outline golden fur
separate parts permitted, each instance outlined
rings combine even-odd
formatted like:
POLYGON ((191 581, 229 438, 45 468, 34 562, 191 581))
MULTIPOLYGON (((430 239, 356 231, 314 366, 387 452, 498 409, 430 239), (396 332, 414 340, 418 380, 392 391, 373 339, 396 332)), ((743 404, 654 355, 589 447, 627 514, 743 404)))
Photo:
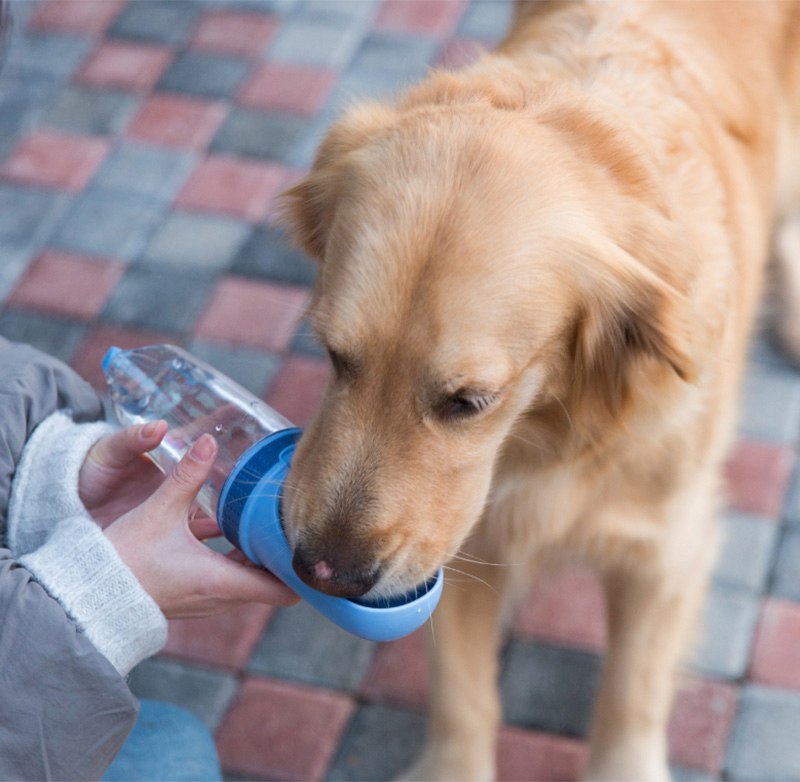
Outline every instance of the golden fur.
MULTIPOLYGON (((608 598, 609 648, 590 741, 589 778, 638 781, 667 779, 665 732, 676 665, 693 628, 714 557, 721 468, 731 437, 738 385, 776 217, 783 297, 791 309, 800 289, 800 240, 790 216, 800 201, 800 12, 795 2, 523 2, 508 37, 495 52, 459 72, 437 72, 391 105, 357 106, 330 130, 309 176, 287 194, 287 214, 300 244, 321 263, 311 316, 335 368, 320 410, 302 438, 285 497, 286 522, 299 573, 331 594, 394 593, 413 586, 453 558, 475 579, 446 590, 435 620, 433 713, 428 746, 411 777, 448 780, 491 779, 500 710, 496 689, 498 637, 511 600, 543 569, 577 559, 598 569, 608 598)), ((788 316, 778 324, 791 349, 800 355, 800 321, 788 316)))

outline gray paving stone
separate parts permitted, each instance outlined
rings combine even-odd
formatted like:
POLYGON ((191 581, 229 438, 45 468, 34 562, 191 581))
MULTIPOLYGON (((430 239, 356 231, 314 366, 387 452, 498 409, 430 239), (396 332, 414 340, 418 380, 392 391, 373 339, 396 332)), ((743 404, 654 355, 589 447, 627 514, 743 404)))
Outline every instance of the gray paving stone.
POLYGON ((190 346, 190 351, 203 360, 214 366, 257 396, 262 396, 278 369, 280 362, 279 358, 261 351, 204 341, 195 341, 190 346))
POLYGON ((48 77, 32 72, 19 72, 13 68, 0 62, 0 159, 6 157, 14 148, 21 138, 23 132, 37 125, 40 121, 42 116, 59 93, 63 85, 48 77))
MULTIPOLYGON (((402 77, 391 71, 381 70, 371 70, 367 68, 350 69, 340 79, 333 91, 328 102, 332 116, 328 118, 328 122, 342 114, 348 106, 357 101, 368 100, 389 100, 400 93, 403 89, 410 86, 415 80, 411 75, 402 77)), ((322 118, 316 117, 317 123, 322 118)))
POLYGON ((197 163, 197 156, 188 152, 183 152, 131 142, 121 142, 106 159, 93 180, 97 186, 107 190, 128 192, 167 202, 175 197, 197 163))
POLYGON ((0 160, 6 159, 22 138, 23 130, 27 127, 29 120, 29 111, 26 103, 0 98, 0 160))
POLYGON ((270 226, 260 226, 252 233, 235 258, 231 268, 234 273, 247 276, 300 285, 313 286, 316 276, 317 266, 300 251, 295 249, 286 235, 280 230, 270 226))
POLYGON ((0 100, 13 99, 24 100, 30 108, 40 107, 49 104, 60 92, 64 86, 62 82, 53 78, 49 74, 21 69, 6 62, 0 72, 0 100))
POLYGON ((795 443, 800 432, 800 374, 793 370, 775 365, 752 367, 746 376, 743 389, 739 430, 744 436, 756 439, 795 443))
POLYGON ((717 585, 712 585, 698 634, 696 646, 689 665, 699 672, 721 678, 734 679, 744 676, 747 666, 759 609, 758 597, 749 591, 717 585))
POLYGON ((291 347, 292 351, 298 353, 312 357, 325 359, 327 357, 327 353, 319 341, 316 337, 311 325, 307 320, 303 320, 298 327, 291 347))
POLYGON ((800 529, 794 528, 788 528, 784 533, 778 548, 778 554, 772 578, 771 591, 776 596, 796 601, 800 599, 800 529))
POLYGON ((278 161, 284 161, 288 159, 294 147, 303 137, 308 124, 306 119, 290 115, 239 108, 234 108, 223 123, 211 145, 211 151, 278 161))
POLYGON ((174 211, 170 213, 152 237, 143 253, 142 262, 148 265, 160 267, 168 266, 198 269, 208 271, 223 271, 229 268, 235 256, 244 245, 253 229, 247 222, 215 215, 174 211))
POLYGON ((425 717, 419 713, 378 705, 365 705, 358 710, 352 720, 337 754, 327 778, 329 782, 370 782, 394 779, 414 762, 421 751, 425 735, 425 717))
POLYGON ((798 465, 795 470, 791 478, 784 502, 783 517, 790 527, 800 527, 800 465, 798 465))
POLYGON ((499 41, 508 30, 513 14, 513 2, 509 0, 472 0, 459 23, 458 32, 460 37, 476 39, 491 42, 499 41))
POLYGON ((70 196, 53 190, 13 185, 0 184, 0 247, 9 254, 22 255, 31 252, 48 240, 70 205, 70 196))
POLYGON ((129 682, 130 688, 136 697, 165 701, 181 706, 196 715, 212 730, 217 727, 231 702, 239 686, 235 676, 221 671, 208 669, 162 658, 152 658, 141 663, 132 670, 129 682))
POLYGON ((192 51, 185 51, 178 56, 164 75, 159 85, 159 89, 173 91, 211 98, 231 98, 242 84, 252 68, 252 64, 247 60, 235 57, 192 51))
POLYGON ((670 770, 673 782, 712 782, 717 778, 697 770, 679 766, 671 766, 670 770))
POLYGON ((305 0, 294 18, 302 20, 309 19, 316 19, 356 25, 368 24, 373 21, 375 15, 380 6, 380 0, 305 0))
POLYGON ((800 743, 798 739, 798 727, 800 723, 800 693, 783 691, 759 686, 748 685, 743 688, 738 714, 729 742, 725 765, 726 779, 745 782, 787 782, 800 779, 800 743))
POLYGON ((28 343, 39 349, 68 363, 74 355, 86 332, 86 326, 80 323, 51 316, 40 315, 22 310, 8 309, 0 313, 0 335, 10 340, 28 343))
POLYGON ((714 572, 714 580, 719 584, 760 592, 765 589, 773 559, 778 533, 777 527, 773 521, 743 512, 729 511, 722 520, 722 538, 719 557, 714 572))
POLYGON ((351 62, 363 39, 366 25, 354 25, 346 18, 326 16, 295 19, 282 25, 277 35, 268 47, 269 59, 277 62, 340 70, 345 68, 351 62))
POLYGON ((138 107, 138 99, 125 93, 77 87, 67 87, 50 110, 45 113, 42 119, 43 124, 66 131, 95 135, 113 135, 120 132, 138 107))
POLYGON ((268 626, 251 659, 248 667, 251 672, 335 689, 351 691, 356 689, 364 675, 374 652, 375 644, 356 637, 344 631, 325 618, 304 601, 288 609, 280 609, 268 626))
POLYGON ((501 695, 505 720, 512 724, 560 734, 582 737, 587 735, 600 674, 601 662, 597 655, 577 650, 512 640, 507 649, 501 679, 501 695))
POLYGON ((756 328, 750 345, 749 358, 751 365, 764 366, 779 368, 796 371, 791 362, 779 346, 772 330, 767 325, 761 325, 756 328))
POLYGON ((53 236, 53 243, 67 249, 126 260, 131 260, 141 254, 151 235, 162 218, 162 207, 149 198, 131 193, 123 193, 96 188, 88 190, 76 199, 53 236))
POLYGON ((136 40, 168 44, 178 44, 187 40, 203 8, 201 4, 190 0, 147 0, 147 2, 132 2, 127 4, 108 32, 108 36, 136 40))
POLYGON ((241 9, 271 14, 282 17, 292 17, 302 5, 305 0, 203 0, 203 5, 208 9, 223 8, 227 10, 233 9, 241 9))
POLYGON ((13 252, 4 248, 0 244, 0 258, 3 260, 0 263, 0 306, 1 306, 29 264, 32 259, 32 253, 28 252, 13 252))
POLYGON ((132 266, 127 271, 110 295, 103 313, 103 319, 116 323, 151 330, 173 331, 182 334, 190 331, 209 299, 214 287, 214 277, 177 269, 156 269, 132 266))
MULTIPOLYGON (((344 108, 352 102, 353 96, 346 97, 340 89, 346 79, 342 79, 334 91, 333 97, 329 100, 326 108, 313 119, 309 121, 297 136, 294 143, 287 151, 284 158, 285 164, 298 169, 310 169, 315 158, 320 143, 334 121, 338 119, 343 112, 344 108)), ((388 80, 392 84, 392 88, 387 87, 385 95, 391 94, 397 83, 392 80, 388 80)))
POLYGON ((84 37, 36 33, 18 30, 10 38, 4 66, 31 75, 38 73, 63 81, 67 79, 91 50, 94 44, 91 39, 84 37))
POLYGON ((24 30, 27 26, 31 17, 36 9, 36 3, 30 2, 16 2, 8 4, 8 9, 10 20, 10 28, 15 32, 12 34, 19 34, 19 31, 24 30))
POLYGON ((427 69, 435 60, 440 48, 440 42, 430 38, 392 35, 381 33, 373 33, 365 39, 351 66, 351 70, 372 73, 378 72, 393 75, 400 84, 418 80, 425 75, 427 69))

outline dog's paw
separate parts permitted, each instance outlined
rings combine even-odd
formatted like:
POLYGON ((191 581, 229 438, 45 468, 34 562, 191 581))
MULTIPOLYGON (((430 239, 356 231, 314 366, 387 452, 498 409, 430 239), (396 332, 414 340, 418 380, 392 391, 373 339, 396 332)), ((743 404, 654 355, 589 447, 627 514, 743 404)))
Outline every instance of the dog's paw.
POLYGON ((442 750, 442 747, 425 751, 416 762, 397 777, 396 782, 460 782, 492 782, 495 777, 494 760, 477 757, 474 753, 442 750))
POLYGON ((661 761, 655 760, 652 762, 635 764, 622 762, 606 763, 590 763, 583 775, 583 782, 671 782, 671 775, 667 766, 661 761))

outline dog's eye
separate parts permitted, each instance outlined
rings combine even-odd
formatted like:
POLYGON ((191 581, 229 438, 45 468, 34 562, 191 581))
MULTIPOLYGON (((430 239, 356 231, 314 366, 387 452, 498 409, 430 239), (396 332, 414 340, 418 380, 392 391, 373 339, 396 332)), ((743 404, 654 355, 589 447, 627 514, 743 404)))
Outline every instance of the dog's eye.
POLYGON ((475 394, 468 391, 460 391, 445 398, 440 404, 437 411, 439 417, 445 421, 460 421, 474 416, 484 411, 492 404, 494 397, 487 395, 475 394))
POLYGON ((356 374, 357 367, 354 361, 332 349, 328 348, 327 351, 335 374, 337 378, 352 377, 356 374))

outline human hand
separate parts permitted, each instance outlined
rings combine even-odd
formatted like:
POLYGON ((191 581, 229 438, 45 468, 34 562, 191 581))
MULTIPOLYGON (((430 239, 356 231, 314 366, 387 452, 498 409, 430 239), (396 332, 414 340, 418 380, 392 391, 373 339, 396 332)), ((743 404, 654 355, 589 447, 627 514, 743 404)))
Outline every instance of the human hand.
POLYGON ((202 544, 202 539, 220 534, 216 522, 208 517, 190 517, 193 501, 209 473, 217 453, 217 444, 213 437, 207 434, 201 437, 154 493, 107 528, 106 535, 125 563, 168 618, 181 618, 205 616, 248 602, 259 602, 277 605, 289 605, 297 601, 297 596, 275 576, 245 560, 239 551, 225 556, 202 544))
POLYGON ((152 461, 146 458, 145 454, 157 447, 167 432, 168 426, 165 421, 155 421, 124 428, 100 439, 89 451, 79 473, 79 496, 85 507, 101 526, 105 526, 137 506, 154 493, 163 480, 163 475, 152 461))

